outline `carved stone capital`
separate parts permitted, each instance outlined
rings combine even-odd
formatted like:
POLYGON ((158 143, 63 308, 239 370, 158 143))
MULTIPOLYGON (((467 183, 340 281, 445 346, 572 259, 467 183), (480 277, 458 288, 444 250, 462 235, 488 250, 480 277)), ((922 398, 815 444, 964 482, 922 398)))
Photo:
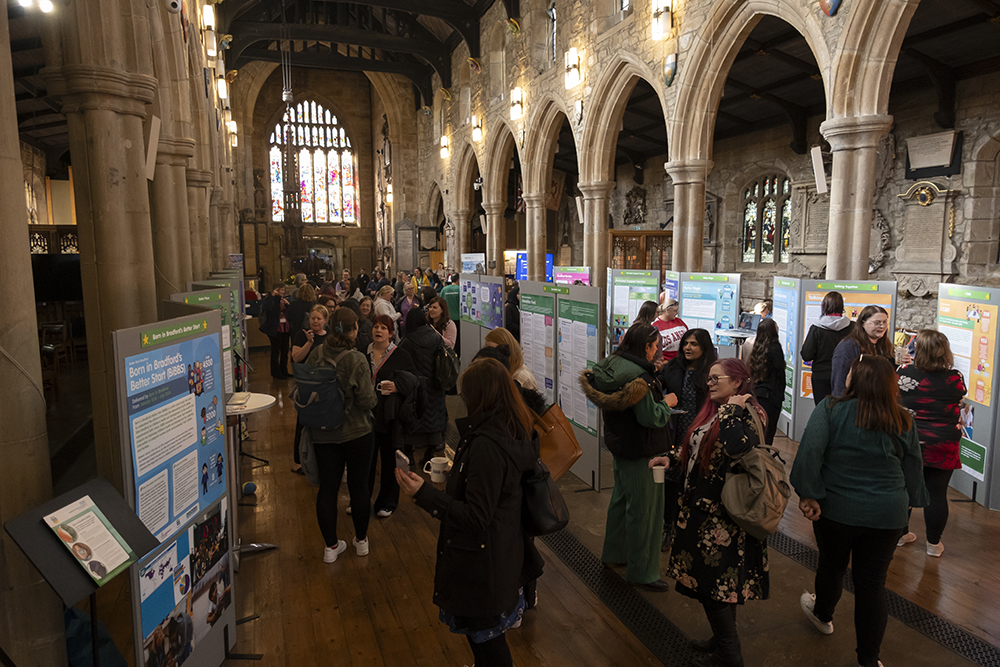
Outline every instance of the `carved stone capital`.
POLYGON ((698 159, 693 159, 689 160, 675 160, 664 163, 664 168, 669 175, 672 181, 674 186, 692 183, 705 183, 708 175, 714 166, 714 162, 710 160, 698 159))
POLYGON ((502 215, 507 207, 507 202, 484 202, 482 205, 487 215, 494 216, 502 215))
POLYGON ((43 68, 40 73, 50 94, 63 101, 63 113, 79 113, 92 110, 110 110, 118 113, 146 117, 145 106, 153 101, 158 79, 152 76, 125 72, 120 70, 86 65, 65 65, 57 68, 43 68))
POLYGON ((600 199, 609 197, 610 193, 616 186, 615 181, 593 181, 595 182, 579 183, 577 187, 583 195, 586 200, 600 199))
POLYGON ((825 121, 820 125, 820 131, 830 144, 834 152, 867 148, 876 148, 893 124, 893 117, 889 115, 869 115, 865 116, 836 118, 825 121))
POLYGON ((211 187, 213 174, 210 171, 188 168, 186 172, 186 180, 189 187, 211 187))

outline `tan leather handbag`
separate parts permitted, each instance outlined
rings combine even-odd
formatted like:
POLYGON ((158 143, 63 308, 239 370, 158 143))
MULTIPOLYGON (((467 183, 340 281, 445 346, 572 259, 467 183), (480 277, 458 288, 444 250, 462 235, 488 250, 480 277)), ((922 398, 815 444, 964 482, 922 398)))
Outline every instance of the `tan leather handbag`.
POLYGON ((542 415, 534 414, 534 427, 539 436, 540 452, 540 458, 548 469, 552 479, 557 480, 582 456, 582 450, 572 430, 572 426, 557 403, 549 407, 542 415))

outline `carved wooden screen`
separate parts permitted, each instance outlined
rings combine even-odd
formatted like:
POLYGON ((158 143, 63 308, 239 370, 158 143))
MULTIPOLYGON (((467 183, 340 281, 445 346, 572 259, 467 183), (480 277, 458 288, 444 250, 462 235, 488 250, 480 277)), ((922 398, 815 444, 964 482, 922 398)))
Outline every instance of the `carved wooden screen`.
POLYGON ((611 268, 616 269, 651 270, 669 271, 671 264, 672 242, 672 232, 617 232, 611 231, 611 268))

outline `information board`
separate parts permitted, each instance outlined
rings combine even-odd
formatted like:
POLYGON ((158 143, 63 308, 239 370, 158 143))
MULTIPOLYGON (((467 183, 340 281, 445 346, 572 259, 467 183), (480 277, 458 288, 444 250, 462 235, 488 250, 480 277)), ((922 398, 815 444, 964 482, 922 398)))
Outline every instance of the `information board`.
POLYGON ((590 267, 580 266, 575 267, 554 267, 552 274, 552 281, 556 284, 569 285, 580 284, 586 286, 590 286, 590 267))
MULTIPOLYGON (((680 299, 681 307, 680 316, 690 329, 699 328, 705 329, 717 336, 724 336, 726 331, 739 328, 740 275, 736 274, 684 273, 680 276, 680 299)), ((728 344, 727 339, 719 344, 728 344)))
POLYGON ((476 276, 460 275, 460 292, 461 320, 479 325, 480 319, 480 310, 479 305, 480 301, 479 284, 476 276))
POLYGON ((659 271, 635 270, 622 270, 608 269, 607 304, 610 322, 607 330, 610 344, 609 353, 614 350, 624 334, 634 321, 644 301, 657 302, 660 288, 660 280, 659 271))
POLYGON ((664 303, 667 298, 680 301, 680 273, 668 271, 664 273, 663 291, 664 303))
POLYGON ((538 383, 540 392, 544 396, 547 405, 555 402, 556 372, 555 346, 556 338, 556 297, 550 293, 543 292, 551 286, 540 283, 527 281, 520 285, 520 306, 521 320, 520 325, 522 353, 526 364, 538 383))
POLYGON ((170 295, 171 300, 184 303, 218 310, 221 316, 222 374, 224 386, 224 394, 229 395, 235 391, 236 379, 236 366, 234 357, 232 353, 234 346, 239 344, 238 339, 233 339, 240 335, 239 329, 233 326, 233 308, 231 307, 232 291, 228 286, 214 286, 207 289, 170 295))
POLYGON ((479 322, 481 326, 491 330, 503 326, 504 295, 503 284, 483 281, 478 283, 480 309, 479 322))
POLYGON ((486 274, 486 257, 485 253, 463 253, 461 256, 461 273, 468 274, 486 274))
MULTIPOLYGON (((796 361, 799 355, 798 322, 799 279, 774 277, 772 318, 778 327, 779 340, 785 357, 785 388, 781 416, 786 420, 791 420, 793 416, 795 389, 794 382, 796 361)), ((784 431, 788 433, 790 429, 785 425, 784 431)))
MULTIPOLYGON (((527 262, 527 252, 521 251, 516 252, 516 267, 515 278, 519 281, 524 281, 528 280, 527 262)), ((554 272, 553 265, 553 255, 550 253, 546 253, 546 282, 553 282, 553 276, 554 272)))
POLYGON ((596 436, 598 423, 597 407, 586 398, 579 385, 579 376, 582 371, 593 367, 599 359, 598 328, 600 314, 599 304, 572 300, 568 298, 560 298, 558 302, 559 405, 568 419, 589 434, 596 436))

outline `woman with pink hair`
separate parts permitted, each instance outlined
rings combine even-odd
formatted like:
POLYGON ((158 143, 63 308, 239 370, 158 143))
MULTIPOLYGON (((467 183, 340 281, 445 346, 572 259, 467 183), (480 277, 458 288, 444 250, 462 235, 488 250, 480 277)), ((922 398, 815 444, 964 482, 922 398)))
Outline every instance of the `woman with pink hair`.
POLYGON ((721 500, 722 489, 733 458, 760 444, 767 415, 755 398, 748 368, 741 360, 730 358, 717 361, 708 371, 708 399, 698 413, 684 437, 680 453, 652 459, 650 465, 680 466, 685 475, 685 485, 679 501, 680 509, 676 523, 667 574, 677 580, 676 591, 701 602, 713 632, 711 640, 691 642, 692 647, 708 654, 692 664, 725 667, 738 667, 744 665, 736 623, 737 606, 749 600, 763 600, 769 597, 769 585, 766 544, 748 534, 731 520, 721 500))

